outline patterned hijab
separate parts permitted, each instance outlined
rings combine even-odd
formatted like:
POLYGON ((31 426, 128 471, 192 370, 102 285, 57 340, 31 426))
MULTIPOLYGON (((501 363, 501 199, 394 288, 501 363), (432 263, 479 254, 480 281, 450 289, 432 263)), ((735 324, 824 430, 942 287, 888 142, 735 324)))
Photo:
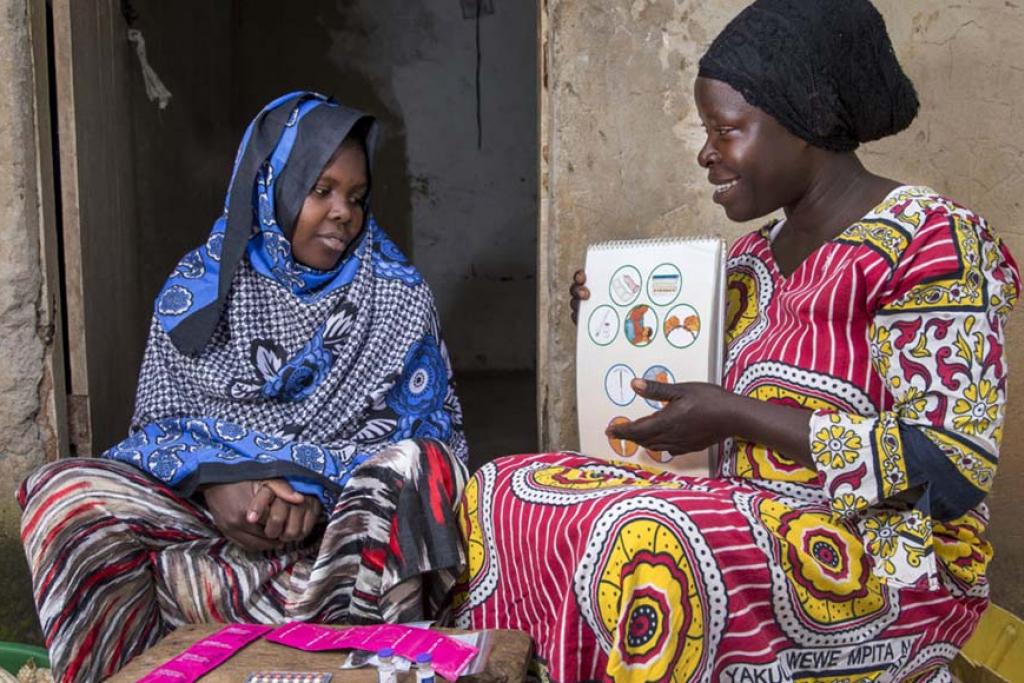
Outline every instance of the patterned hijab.
POLYGON ((138 386, 130 436, 102 456, 128 462, 189 496, 199 485, 276 477, 286 477, 294 487, 331 505, 356 466, 395 441, 414 437, 438 439, 464 462, 467 452, 461 429, 461 411, 451 381, 451 369, 429 287, 368 212, 364 229, 331 271, 318 271, 294 260, 289 237, 306 196, 340 142, 351 135, 363 140, 371 164, 378 128, 373 118, 313 93, 290 93, 270 103, 248 126, 236 157, 224 211, 204 244, 183 257, 156 298, 155 310, 138 386))

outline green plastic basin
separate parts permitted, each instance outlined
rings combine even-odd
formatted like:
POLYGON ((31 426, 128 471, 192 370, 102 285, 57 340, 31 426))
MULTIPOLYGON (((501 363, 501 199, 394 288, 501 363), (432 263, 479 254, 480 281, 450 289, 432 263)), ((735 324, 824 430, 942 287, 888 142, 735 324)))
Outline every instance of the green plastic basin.
POLYGON ((0 641, 0 667, 12 674, 17 674, 20 669, 30 658, 35 660, 36 665, 40 668, 49 668, 48 654, 45 649, 35 646, 25 644, 0 641))

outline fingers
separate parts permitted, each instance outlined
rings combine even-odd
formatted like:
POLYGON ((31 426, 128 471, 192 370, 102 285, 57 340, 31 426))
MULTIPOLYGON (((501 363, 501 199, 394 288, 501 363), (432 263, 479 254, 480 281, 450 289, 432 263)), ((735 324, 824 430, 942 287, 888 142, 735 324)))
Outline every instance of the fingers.
POLYGON ((577 323, 580 301, 589 299, 590 293, 588 288, 584 286, 586 281, 586 277, 583 270, 579 270, 574 273, 572 285, 570 287, 570 298, 571 317, 573 322, 577 323))
POLYGON ((246 521, 252 524, 258 524, 263 519, 269 508, 276 498, 274 491, 264 483, 264 485, 259 486, 256 491, 248 506, 246 514, 246 521))
POLYGON ((667 402, 680 397, 682 392, 681 385, 663 383, 649 380, 635 379, 631 381, 631 386, 637 394, 646 399, 656 401, 667 402))
POLYGON ((272 539, 280 539, 284 531, 289 518, 292 505, 286 501, 280 498, 275 498, 269 509, 264 527, 264 533, 267 538, 272 539))
POLYGON ((584 299, 589 299, 589 289, 585 287, 586 277, 584 271, 578 269, 573 277, 573 281, 570 287, 570 294, 573 300, 584 299))
POLYGON ((263 482, 263 486, 270 488, 276 497, 280 498, 294 505, 300 505, 304 503, 306 497, 302 494, 294 490, 292 486, 284 479, 270 479, 263 482))
POLYGON ((572 302, 577 308, 580 300, 588 300, 590 296, 589 288, 579 285, 573 284, 570 289, 570 293, 572 298, 572 302))
POLYGON ((615 439, 624 439, 649 448, 651 443, 662 431, 657 413, 636 420, 611 426, 606 431, 606 435, 615 439))
POLYGON ((302 534, 301 538, 304 539, 309 536, 319 519, 321 508, 319 500, 314 497, 308 497, 306 503, 302 529, 302 534))
POLYGON ((287 518, 280 540, 287 543, 298 541, 304 538, 303 530, 305 521, 306 509, 306 504, 300 505, 290 505, 287 518))
MULTIPOLYGON (((288 516, 278 540, 287 543, 301 541, 309 536, 319 519, 321 507, 317 498, 313 496, 305 496, 302 505, 288 505, 288 516)), ((269 529, 268 535, 274 529, 269 529)))
POLYGON ((605 431, 606 436, 610 438, 632 440, 631 436, 635 422, 635 421, 617 423, 609 426, 605 431))
POLYGON ((304 514, 301 531, 301 536, 300 540, 307 538, 311 533, 316 524, 317 516, 311 509, 307 507, 304 512, 304 514))

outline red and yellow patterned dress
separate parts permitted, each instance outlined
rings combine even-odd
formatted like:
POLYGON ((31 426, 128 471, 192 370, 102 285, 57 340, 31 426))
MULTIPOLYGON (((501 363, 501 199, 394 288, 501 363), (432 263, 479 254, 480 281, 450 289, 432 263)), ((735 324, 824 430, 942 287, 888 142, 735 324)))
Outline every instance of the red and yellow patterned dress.
POLYGON ((972 631, 987 602, 986 568, 992 549, 982 537, 988 519, 983 499, 994 477, 1005 406, 1004 322, 1022 286, 1015 262, 982 218, 925 187, 899 187, 863 219, 820 247, 786 278, 772 256, 773 225, 742 238, 730 250, 726 388, 743 395, 811 409, 810 442, 816 473, 761 445, 737 440, 726 445, 720 478, 681 478, 565 453, 506 457, 481 468, 471 483, 460 511, 470 548, 470 567, 456 605, 460 626, 524 629, 533 635, 544 671, 554 681, 816 681, 949 680, 947 664, 972 631))

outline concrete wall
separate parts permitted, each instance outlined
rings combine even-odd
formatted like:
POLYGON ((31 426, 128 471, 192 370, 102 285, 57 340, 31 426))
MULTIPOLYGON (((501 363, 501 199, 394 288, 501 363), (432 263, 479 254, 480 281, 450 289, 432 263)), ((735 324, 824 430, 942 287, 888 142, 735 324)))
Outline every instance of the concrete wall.
POLYGON ((42 226, 36 143, 35 84, 28 4, 27 0, 0 0, 0 16, 5 33, 0 45, 0 234, 0 359, 0 484, 0 623, 0 640, 39 640, 25 561, 19 538, 20 513, 14 498, 16 487, 27 473, 55 451, 53 424, 53 399, 48 355, 52 339, 40 239, 42 226))
MULTIPOLYGON (((716 233, 732 239, 756 226, 731 224, 711 199, 705 173, 695 162, 703 137, 691 96, 697 61, 715 35, 747 2, 731 0, 710 3, 693 0, 547 0, 542 6, 544 69, 541 103, 541 177, 539 402, 541 441, 547 447, 573 447, 577 444, 573 364, 574 328, 568 317, 565 292, 589 242, 640 235, 716 233)), ((1024 54, 1024 6, 1003 0, 919 0, 876 0, 905 69, 917 84, 923 110, 914 125, 898 137, 865 146, 861 157, 871 169, 906 182, 927 184, 962 201, 989 218, 1019 257, 1024 257, 1024 227, 1020 219, 1024 184, 1024 54)), ((990 535, 998 550, 992 571, 995 600, 1024 615, 1024 527, 1013 495, 1024 487, 1024 379, 1024 324, 1018 319, 1010 327, 1007 347, 1011 366, 1010 401, 1002 463, 991 500, 994 517, 990 535)))

